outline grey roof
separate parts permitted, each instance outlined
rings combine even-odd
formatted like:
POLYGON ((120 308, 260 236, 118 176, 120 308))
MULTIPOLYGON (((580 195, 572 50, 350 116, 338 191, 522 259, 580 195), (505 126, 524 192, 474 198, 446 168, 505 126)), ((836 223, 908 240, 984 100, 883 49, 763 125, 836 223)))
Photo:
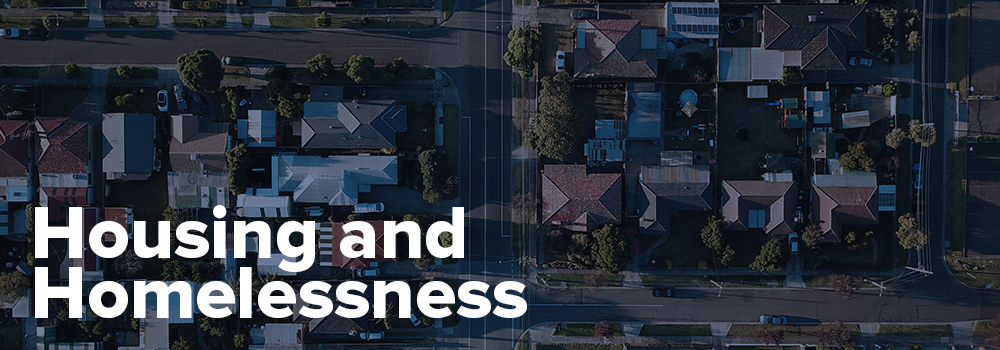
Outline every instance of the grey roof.
POLYGON ((588 20, 580 24, 578 31, 576 47, 574 54, 575 77, 612 77, 655 78, 657 73, 656 50, 642 48, 642 30, 639 20, 621 19, 612 20, 588 20))
POLYGON ((407 131, 406 107, 389 100, 370 100, 368 101, 308 102, 304 103, 304 117, 302 121, 302 147, 311 148, 360 149, 370 149, 391 148, 396 146, 396 133, 407 131))
POLYGON ((148 174, 153 171, 155 154, 154 139, 157 133, 155 126, 155 118, 152 114, 138 113, 105 113, 103 117, 102 129, 103 133, 103 171, 107 173, 123 173, 148 174))
POLYGON ((801 50, 801 64, 803 69, 812 70, 843 70, 846 57, 846 50, 864 50, 866 18, 863 5, 819 4, 806 5, 802 4, 792 5, 765 5, 763 12, 764 28, 762 39, 762 47, 769 50, 790 51, 801 50), (810 17, 816 18, 810 22, 810 17))
POLYGON ((787 234, 793 232, 792 222, 794 207, 796 203, 794 182, 772 182, 757 180, 724 180, 723 185, 722 201, 723 201, 722 215, 725 222, 725 231, 745 231, 758 225, 768 234, 787 234))
POLYGON ((178 209, 212 208, 216 205, 222 205, 229 208, 228 174, 224 173, 203 173, 199 172, 187 173, 169 172, 167 176, 168 194, 168 203, 170 207, 178 209))
POLYGON ((251 147, 275 147, 277 138, 276 133, 277 125, 276 112, 272 110, 249 110, 247 122, 247 145, 251 147))
POLYGON ((359 204, 358 194, 367 190, 372 185, 396 185, 398 180, 397 175, 397 158, 393 156, 333 156, 327 157, 295 155, 280 155, 272 157, 272 185, 280 192, 290 192, 295 203, 325 203, 331 205, 345 206, 359 204))
POLYGON ((719 36, 719 2, 667 2, 664 7, 664 26, 667 30, 667 37, 671 38, 700 39, 717 39, 719 36))
POLYGON ((194 173, 204 172, 213 173, 221 173, 226 171, 226 160, 225 153, 229 145, 228 128, 228 123, 215 123, 201 117, 189 114, 171 116, 173 135, 170 145, 170 159, 172 171, 194 173))
POLYGON ((679 210, 711 210, 712 194, 709 166, 699 165, 682 165, 680 166, 642 166, 640 173, 640 185, 645 196, 643 215, 640 219, 640 226, 645 230, 655 233, 669 232, 670 211, 679 210))
POLYGON ((633 139, 657 139, 661 138, 662 123, 663 118, 662 99, 662 92, 629 92, 627 96, 626 102, 628 117, 628 138, 633 139))

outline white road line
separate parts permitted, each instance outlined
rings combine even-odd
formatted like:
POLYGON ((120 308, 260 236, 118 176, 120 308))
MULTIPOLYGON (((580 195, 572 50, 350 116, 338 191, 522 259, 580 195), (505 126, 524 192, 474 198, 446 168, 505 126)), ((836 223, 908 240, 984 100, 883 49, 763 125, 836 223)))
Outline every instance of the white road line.
POLYGON ((630 304, 529 304, 529 306, 534 307, 663 307, 663 305, 630 304))

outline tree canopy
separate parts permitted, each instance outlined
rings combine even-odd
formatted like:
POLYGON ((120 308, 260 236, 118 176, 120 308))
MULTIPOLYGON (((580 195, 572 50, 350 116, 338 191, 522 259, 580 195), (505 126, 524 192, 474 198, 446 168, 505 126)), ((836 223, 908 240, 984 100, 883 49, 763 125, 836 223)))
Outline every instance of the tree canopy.
POLYGON ((874 160, 867 153, 867 144, 864 142, 857 142, 848 146, 848 151, 840 156, 840 165, 844 170, 851 171, 861 171, 870 172, 874 170, 875 164, 874 160))
POLYGON ((928 241, 928 236, 926 233, 919 229, 918 221, 912 214, 906 213, 898 218, 899 225, 896 233, 900 245, 906 249, 921 249, 925 247, 928 241))
POLYGON ((580 119, 575 110, 572 99, 573 88, 571 83, 573 79, 569 74, 562 72, 553 77, 544 77, 541 81, 542 88, 539 94, 537 116, 534 123, 531 127, 531 131, 527 133, 527 144, 538 151, 541 155, 558 160, 563 160, 573 149, 574 143, 581 132, 580 119))
POLYGON ((217 91, 224 76, 224 72, 219 58, 212 51, 205 49, 200 49, 195 51, 179 56, 177 60, 177 70, 184 85, 196 91, 203 92, 212 92, 217 91))
POLYGON ((885 142, 887 146, 894 149, 898 149, 903 142, 907 139, 908 135, 903 129, 899 128, 894 128, 886 134, 885 142))
POLYGON ((503 57, 505 62, 514 69, 518 71, 521 76, 527 78, 532 76, 535 65, 540 59, 543 48, 540 36, 538 32, 526 25, 522 25, 511 30, 508 34, 510 41, 508 45, 508 50, 503 57))
POLYGON ((374 58, 360 55, 352 55, 344 65, 347 72, 348 77, 359 84, 363 84, 369 81, 372 76, 375 64, 374 58))
POLYGON ((780 268, 779 264, 783 256, 783 246, 781 241, 776 238, 772 238, 763 245, 759 254, 749 266, 751 268, 763 272, 776 271, 780 268))
POLYGON ((246 169, 248 162, 249 153, 246 145, 241 143, 226 152, 228 172, 229 174, 228 186, 231 193, 235 195, 246 193, 247 182, 246 173, 246 169))
POLYGON ((909 137, 915 142, 920 144, 925 147, 929 147, 936 142, 936 130, 932 124, 924 124, 917 120, 911 120, 909 124, 909 137))
POLYGON ((813 223, 806 226, 803 232, 801 237, 802 243, 808 247, 813 248, 817 246, 821 239, 823 234, 822 230, 815 224, 813 223))
POLYGON ((12 271, 8 272, 0 273, 0 301, 8 303, 14 302, 26 294, 27 289, 31 286, 31 282, 29 278, 20 271, 12 271))
POLYGON ((317 79, 321 81, 327 81, 332 76, 335 71, 335 68, 332 63, 330 58, 324 54, 318 54, 306 62, 308 74, 311 78, 317 79))
POLYGON ((592 232, 594 243, 592 249, 591 248, 595 266, 601 271, 610 274, 615 274, 625 269, 628 263, 633 256, 632 245, 633 238, 628 235, 626 230, 618 226, 611 225, 607 225, 592 232))

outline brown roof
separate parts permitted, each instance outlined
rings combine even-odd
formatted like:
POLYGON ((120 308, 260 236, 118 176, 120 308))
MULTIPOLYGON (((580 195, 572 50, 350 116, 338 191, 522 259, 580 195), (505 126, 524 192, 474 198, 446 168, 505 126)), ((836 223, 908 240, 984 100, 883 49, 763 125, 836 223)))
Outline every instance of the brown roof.
POLYGON ((795 187, 792 182, 771 182, 759 180, 725 180, 723 184, 723 207, 722 211, 723 219, 726 223, 725 230, 734 231, 746 231, 756 225, 763 229, 768 234, 788 234, 793 232, 793 224, 794 208, 796 204, 795 187), (757 216, 751 217, 751 214, 758 213, 763 210, 763 217, 757 216))
POLYGON ((821 187, 813 185, 813 205, 814 219, 824 233, 822 241, 833 242, 839 242, 843 234, 842 225, 873 225, 878 223, 878 209, 877 205, 878 187, 821 187))
POLYGON ((39 173, 74 174, 86 173, 90 158, 90 148, 88 142, 88 130, 87 123, 69 122, 67 118, 39 118, 36 122, 37 133, 39 137, 37 142, 36 155, 39 173))
MULTIPOLYGON (((398 259, 384 257, 384 222, 378 221, 368 221, 366 222, 373 227, 375 236, 375 248, 376 258, 370 258, 359 257, 355 258, 349 258, 341 254, 340 246, 342 240, 348 236, 353 236, 362 237, 361 233, 356 231, 344 232, 343 226, 346 222, 332 223, 332 230, 332 261, 333 265, 345 269, 365 268, 369 267, 371 262, 394 262, 398 259)), ((361 249, 359 247, 354 249, 361 249)))
POLYGON ((811 5, 796 4, 792 5, 765 5, 763 12, 764 28, 762 38, 762 47, 769 50, 790 51, 801 51, 801 64, 803 69, 812 70, 844 70, 847 50, 865 50, 865 33, 866 19, 864 5, 816 4, 811 5), (815 21, 810 21, 810 17, 814 17, 815 21))
POLYGON ((0 165, 0 177, 23 177, 27 176, 28 152, 30 138, 30 134, 28 130, 28 123, 24 121, 0 121, 0 165))
POLYGON ((574 52, 575 77, 603 76, 643 78, 655 78, 657 67, 655 50, 641 49, 641 25, 639 20, 587 20, 588 26, 585 32, 583 48, 577 48, 574 52))
POLYGON ((195 115, 176 115, 171 117, 173 137, 171 139, 169 153, 172 171, 190 173, 224 173, 227 168, 227 161, 225 155, 228 144, 228 134, 226 127, 220 123, 213 123, 195 115))
POLYGON ((616 223, 621 222, 622 192, 621 174, 587 174, 586 165, 546 165, 542 178, 542 209, 543 221, 547 223, 559 222, 560 225, 569 225, 571 229, 580 231, 592 229, 600 225, 616 223))

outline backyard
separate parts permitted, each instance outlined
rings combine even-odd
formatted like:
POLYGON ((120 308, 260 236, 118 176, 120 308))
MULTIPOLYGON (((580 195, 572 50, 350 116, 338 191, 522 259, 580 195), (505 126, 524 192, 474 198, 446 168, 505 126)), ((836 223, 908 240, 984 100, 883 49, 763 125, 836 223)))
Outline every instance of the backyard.
POLYGON ((577 112, 581 118, 581 125, 592 126, 595 120, 600 119, 625 119, 625 84, 609 83, 605 84, 580 84, 574 85, 573 96, 574 104, 577 112))
MULTIPOLYGON (((803 149, 799 145, 800 131, 784 129, 779 126, 782 111, 773 107, 764 106, 764 101, 746 99, 746 85, 730 84, 720 84, 718 95, 719 100, 718 123, 718 148, 726 152, 720 152, 717 161, 719 179, 732 180, 741 179, 756 180, 761 178, 762 170, 759 165, 762 161, 765 153, 783 153, 787 156, 797 155, 803 149), (736 130, 744 127, 750 137, 744 141, 736 140, 736 130)), ((768 101, 775 101, 782 97, 801 96, 802 90, 800 86, 786 87, 770 84, 768 101)))
POLYGON ((50 117, 68 117, 72 111, 82 104, 86 100, 89 95, 91 90, 86 88, 48 88, 43 91, 41 114, 50 117))
POLYGON ((137 87, 105 86, 105 112, 114 113, 114 112, 135 113, 158 113, 156 105, 156 97, 157 89, 151 86, 147 87, 137 87), (122 97, 128 95, 135 96, 130 99, 122 97))
POLYGON ((168 206, 167 173, 170 169, 169 157, 160 157, 162 164, 159 172, 154 172, 149 179, 109 183, 110 191, 106 205, 110 207, 133 207, 134 221, 140 221, 154 222, 163 220, 163 212, 168 206))

